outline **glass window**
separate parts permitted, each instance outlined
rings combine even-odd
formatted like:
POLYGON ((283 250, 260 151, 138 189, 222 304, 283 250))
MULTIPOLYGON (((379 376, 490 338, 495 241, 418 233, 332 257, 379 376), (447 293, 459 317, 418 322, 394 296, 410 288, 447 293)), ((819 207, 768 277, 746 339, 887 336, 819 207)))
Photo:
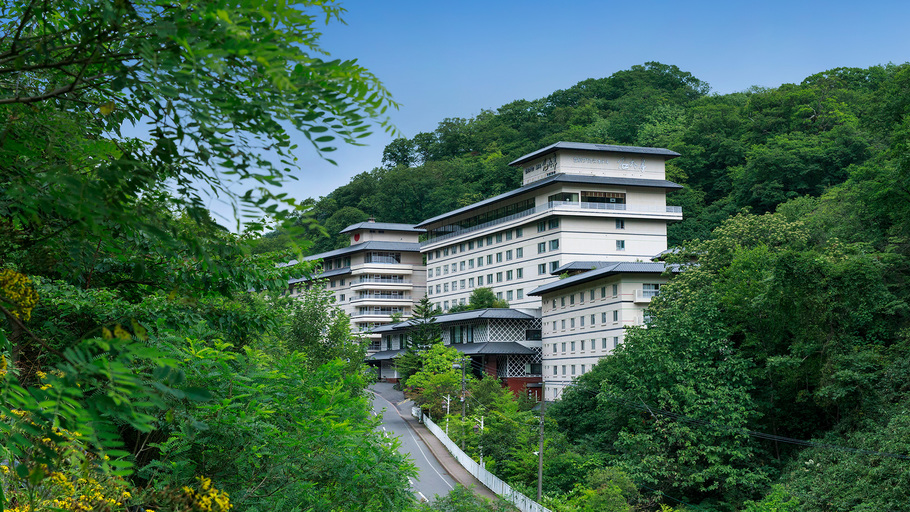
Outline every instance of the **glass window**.
POLYGON ((537 224, 537 230, 538 232, 542 232, 546 230, 546 221, 539 221, 537 224))
POLYGON ((619 314, 618 310, 614 310, 613 313, 613 321, 614 323, 619 321, 619 314))
POLYGON ((513 251, 511 250, 507 250, 505 253, 506 257, 506 261, 509 261, 513 259, 513 251))
POLYGON ((488 285, 494 284, 493 283, 493 274, 491 273, 492 274, 487 274, 487 276, 486 280, 488 285))
POLYGON ((564 354, 566 351, 566 342, 562 342, 561 345, 561 350, 564 354))
POLYGON ((473 250, 474 248, 474 241, 469 241, 468 244, 468 250, 473 250))
POLYGON ((518 248, 515 250, 516 256, 516 258, 522 258, 523 256, 523 248, 518 248))
POLYGON ((574 293, 569 296, 569 301, 570 305, 574 305, 575 303, 575 297, 574 293))
POLYGON ((574 375, 576 374, 576 365, 571 365, 571 374, 574 375))
POLYGON ((593 301, 595 298, 595 290, 593 289, 591 289, 589 295, 589 300, 593 301))
POLYGON ((602 349, 606 350, 607 348, 607 338, 602 338, 602 349))
POLYGON ((595 314, 591 314, 590 317, 590 324, 593 326, 595 323, 595 314))
POLYGON ((512 240, 512 234, 513 236, 512 230, 509 230, 505 232, 505 238, 508 242, 508 240, 512 240))
POLYGON ((483 276, 481 275, 477 277, 478 286, 483 286, 484 283, 483 276))
POLYGON ((617 240, 616 243, 616 250, 619 251, 624 251, 625 249, 625 241, 623 240, 617 240))
POLYGON ((550 240, 549 244, 549 248, 552 252, 559 249, 559 240, 557 239, 553 239, 555 240, 550 240))
POLYGON ((507 272, 506 270, 506 279, 507 281, 511 281, 513 278, 513 272, 512 270, 508 270, 507 272))
POLYGON ((503 272, 497 272, 496 275, 496 282, 502 282, 503 278, 503 272))
POLYGON ((575 343, 575 341, 571 341, 570 344, 571 345, 570 348, 571 351, 574 352, 576 348, 575 343))
POLYGON ((544 263, 538 265, 538 274, 541 275, 545 274, 546 272, 546 264, 542 264, 544 263))
POLYGON ((461 261, 459 265, 460 270, 463 271, 465 270, 465 261, 461 261))
POLYGON ((584 351, 585 349, 585 340, 581 340, 580 345, 581 351, 584 351))
POLYGON ((497 292, 496 295, 497 299, 502 299, 503 297, 503 296, 502 292, 497 292))
POLYGON ((483 266, 483 257, 478 257, 477 260, 477 266, 479 267, 483 266))
POLYGON ((468 260, 468 267, 469 269, 473 269, 475 266, 475 261, 473 258, 468 260))
POLYGON ((560 298, 560 303, 561 307, 565 307, 566 303, 565 296, 561 297, 560 298))
POLYGON ((580 318, 579 316, 580 327, 584 327, 585 325, 585 318, 586 317, 582 316, 580 318))
POLYGON ((488 265, 493 263, 493 256, 494 255, 490 254, 486 256, 487 260, 486 262, 488 265))
POLYGON ((501 232, 496 234, 496 241, 497 243, 501 243, 503 240, 503 235, 501 232))
POLYGON ((550 229, 554 229, 559 227, 559 220, 558 218, 554 218, 549 220, 548 224, 548 228, 550 229))
POLYGON ((510 291, 507 291, 506 299, 509 301, 513 300, 513 291, 509 290, 510 291))
POLYGON ((474 288, 474 278, 469 278, 468 281, 468 287, 470 288, 474 288))
POLYGON ((460 289, 464 290, 466 287, 466 281, 465 279, 461 279, 460 282, 460 289))
POLYGON ((625 224, 624 219, 616 219, 615 224, 616 229, 625 229, 625 224))
POLYGON ((562 319, 561 322, 561 330, 565 330, 566 328, 566 323, 565 319, 562 319))
MULTIPOLYGON (((571 318, 570 319, 570 328, 575 328, 575 318, 573 317, 571 318)), ((573 348, 574 351, 574 346, 573 348)), ((573 344, 574 345, 574 341, 573 344)))
POLYGON ((559 267, 559 260, 550 262, 550 270, 551 272, 555 272, 559 267))
POLYGON ((496 252, 496 261, 497 263, 501 263, 503 260, 503 254, 502 252, 498 252, 497 254, 496 252))
POLYGON ((517 299, 521 300, 524 296, 523 289, 517 289, 516 291, 517 299))
POLYGON ((613 297, 617 297, 618 295, 618 286, 619 285, 616 284, 612 285, 612 295, 613 297))
POLYGON ((519 268, 516 270, 517 274, 516 273, 518 279, 524 278, 523 277, 523 269, 521 268, 519 268))
POLYGON ((546 244, 545 242, 542 242, 538 243, 538 254, 546 252, 546 244))
POLYGON ((484 244, 483 242, 484 242, 483 238, 479 238, 478 240, 477 238, 477 246, 478 248, 482 248, 484 244))
POLYGON ((493 235, 488 235, 486 238, 487 247, 493 244, 493 235))
POLYGON ((519 238, 523 236, 523 229, 521 228, 516 228, 516 238, 519 238))

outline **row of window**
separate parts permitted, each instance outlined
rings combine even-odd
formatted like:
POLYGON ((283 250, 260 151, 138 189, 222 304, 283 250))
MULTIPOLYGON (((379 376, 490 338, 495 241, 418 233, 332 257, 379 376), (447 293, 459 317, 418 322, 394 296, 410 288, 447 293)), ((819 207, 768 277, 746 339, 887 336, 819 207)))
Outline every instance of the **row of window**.
MULTIPOLYGON (((576 341, 567 341, 569 342, 552 343, 552 354, 557 354, 576 353, 576 341)), ((595 337, 589 340, 579 340, 580 348, 580 352, 585 352, 586 350, 593 351, 597 351, 597 341, 595 337)), ((619 342, 619 337, 615 335, 612 339, 612 344, 608 343, 608 338, 605 337, 601 339, 601 350, 606 351, 610 351, 615 350, 619 342)))
MULTIPOLYGON (((523 288, 518 288, 520 289, 496 292, 496 297, 499 299, 503 299, 509 302, 516 300, 520 300, 524 299, 524 292, 523 288)), ((435 303, 436 308, 446 312, 450 307, 450 301, 451 303, 451 307, 458 305, 465 305, 467 300, 465 297, 460 299, 455 299, 451 301, 447 300, 435 303)))
MULTIPOLYGON (((484 264, 484 257, 480 256, 475 259, 473 258, 459 262, 444 265, 428 269, 428 277, 447 275, 450 271, 454 273, 458 271, 462 271, 474 269, 476 260, 476 267, 482 267, 484 264)), ((504 261, 513 261, 513 254, 515 259, 523 258, 523 248, 517 248, 513 250, 510 249, 505 251, 486 255, 486 264, 491 266, 494 262, 494 257, 496 263, 501 263, 504 261)))
MULTIPOLYGON (((608 323, 608 318, 612 320, 613 323, 619 323, 619 310, 613 310, 610 312, 602 312, 600 316, 601 324, 604 325, 608 323)), ((576 329, 576 317, 567 319, 563 319, 559 321, 560 330, 565 331, 567 327, 567 320, 568 320, 568 329, 576 329)), ((586 323, 586 315, 577 317, 578 322, 577 323, 579 328, 584 328, 586 323)), ((594 327, 596 323, 597 314, 590 314, 588 327, 594 327)), ((550 332, 554 332, 557 331, 557 321, 553 320, 550 332)))
MULTIPOLYGON (((458 280, 451 281, 451 291, 464 290, 473 290, 476 281, 476 287, 489 286, 498 283, 511 281, 514 279, 521 279, 524 277, 523 268, 515 269, 486 274, 486 276, 480 275, 475 278, 474 277, 458 280)), ((450 292, 450 282, 440 283, 435 285, 435 294, 450 292)), ((429 286, 427 290, 427 295, 432 295, 434 290, 433 286, 429 286)))
POLYGON ((507 230, 494 234, 488 235, 484 237, 478 237, 477 239, 452 245, 427 253, 427 261, 465 252, 477 249, 483 248, 485 243, 488 247, 496 243, 501 243, 504 241, 510 241, 514 238, 519 238, 523 236, 523 228, 516 228, 507 230))
MULTIPOLYGON (((567 305, 571 306, 576 304, 576 295, 580 304, 584 304, 586 299, 593 302, 598 294, 596 287, 589 290, 565 295, 557 298, 553 298, 551 302, 551 309, 557 309, 557 307, 565 308, 567 305)), ((604 286, 600 287, 599 294, 599 299, 605 299, 609 297, 614 298, 618 297, 618 284, 614 284, 610 287, 604 286), (608 296, 608 290, 611 292, 608 296)))
POLYGON ((343 257, 345 258, 340 258, 323 260, 323 269, 326 270, 339 269, 351 266, 351 257, 343 257))

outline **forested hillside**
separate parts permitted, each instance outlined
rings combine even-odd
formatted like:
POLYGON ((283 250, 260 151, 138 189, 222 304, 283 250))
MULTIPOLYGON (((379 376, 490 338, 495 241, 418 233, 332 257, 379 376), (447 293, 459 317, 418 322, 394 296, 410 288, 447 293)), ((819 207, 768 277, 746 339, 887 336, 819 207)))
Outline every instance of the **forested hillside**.
MULTIPOLYGON (((706 235, 730 215, 748 207, 754 214, 774 210, 778 204, 800 196, 820 196, 827 188, 843 182, 866 167, 893 163, 901 146, 892 145, 907 107, 910 76, 907 65, 876 66, 868 69, 838 68, 807 77, 802 83, 722 95, 709 94, 709 85, 675 66, 651 62, 601 78, 589 79, 540 99, 516 101, 492 110, 485 110, 472 119, 443 119, 435 131, 393 141, 385 149, 381 167, 355 175, 348 184, 315 201, 311 214, 329 232, 329 238, 314 236, 314 253, 346 244, 347 237, 335 237, 338 230, 373 215, 380 221, 414 223, 519 186, 519 173, 506 165, 515 158, 558 141, 590 142, 664 147, 678 152, 683 156, 669 162, 668 178, 687 187, 668 196, 668 203, 684 207, 684 221, 670 226, 670 245, 706 235)), ((275 239, 262 250, 284 244, 275 239)))
MULTIPOLYGON (((706 84, 673 66, 650 63, 600 79, 591 79, 537 101, 517 101, 469 119, 445 119, 434 132, 395 141, 386 148, 382 167, 355 176, 349 184, 314 202, 311 215, 331 233, 372 214, 382 221, 415 222, 518 186, 518 172, 506 166, 512 159, 559 140, 666 147, 682 154, 668 163, 668 178, 686 186, 668 197, 668 203, 683 206, 685 220, 670 227, 670 244, 681 248, 675 259, 687 268, 654 299, 649 327, 630 329, 624 345, 586 374, 553 406, 544 473, 547 493, 572 511, 613 496, 610 510, 654 510, 663 505, 685 510, 814 511, 905 511, 910 501, 910 332, 907 284, 910 264, 910 64, 835 69, 807 77, 802 83, 712 96, 706 84)), ((533 490, 536 423, 526 420, 520 434, 497 431, 480 436, 498 447, 488 463, 503 477, 533 490)), ((318 238, 314 252, 347 243, 338 237, 318 238)), ((265 246, 280 246, 292 240, 286 233, 273 233, 265 246)))

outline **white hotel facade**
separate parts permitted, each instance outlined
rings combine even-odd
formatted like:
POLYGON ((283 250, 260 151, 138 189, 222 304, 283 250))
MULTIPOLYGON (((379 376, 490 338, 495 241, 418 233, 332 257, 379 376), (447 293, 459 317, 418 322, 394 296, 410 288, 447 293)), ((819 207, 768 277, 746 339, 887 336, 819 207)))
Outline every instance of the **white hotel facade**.
POLYGON ((563 389, 621 343, 625 327, 645 324, 647 305, 668 277, 664 276, 664 264, 650 260, 667 249, 667 222, 683 219, 681 207, 666 204, 666 193, 683 187, 665 179, 666 161, 680 155, 666 149, 560 142, 517 159, 509 164, 521 168, 523 183, 521 188, 418 223, 415 227, 427 230, 420 251, 425 255, 427 294, 441 311, 466 302, 475 288, 488 287, 513 308, 535 311, 542 321, 542 347, 543 393, 546 400, 558 399, 563 389), (578 274, 561 280, 567 272, 578 274))

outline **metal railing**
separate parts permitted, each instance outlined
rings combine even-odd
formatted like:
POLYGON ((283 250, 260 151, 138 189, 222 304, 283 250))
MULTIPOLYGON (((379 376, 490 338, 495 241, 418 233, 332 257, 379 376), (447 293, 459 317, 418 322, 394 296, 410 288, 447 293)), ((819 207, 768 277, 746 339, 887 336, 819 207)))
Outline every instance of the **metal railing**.
MULTIPOLYGON (((523 494, 514 489, 505 482, 488 471, 462 451, 429 417, 418 412, 423 422, 430 432, 434 434, 464 468, 484 485, 499 496, 511 503, 522 512, 551 512, 550 510, 523 494)), ((420 410, 415 407, 415 412, 420 410)))
POLYGON ((412 282, 406 279, 386 278, 361 278, 361 279, 351 284, 356 285, 363 283, 372 283, 395 284, 409 284, 412 282))
POLYGON ((419 242, 422 247, 454 237, 481 230, 493 226, 509 222, 513 220, 547 211, 584 210, 603 210, 620 211, 634 213, 661 213, 682 214, 682 206, 635 206, 631 208, 627 204, 611 203, 570 202, 557 201, 547 203, 524 211, 480 224, 464 228, 459 228, 455 231, 419 242))

